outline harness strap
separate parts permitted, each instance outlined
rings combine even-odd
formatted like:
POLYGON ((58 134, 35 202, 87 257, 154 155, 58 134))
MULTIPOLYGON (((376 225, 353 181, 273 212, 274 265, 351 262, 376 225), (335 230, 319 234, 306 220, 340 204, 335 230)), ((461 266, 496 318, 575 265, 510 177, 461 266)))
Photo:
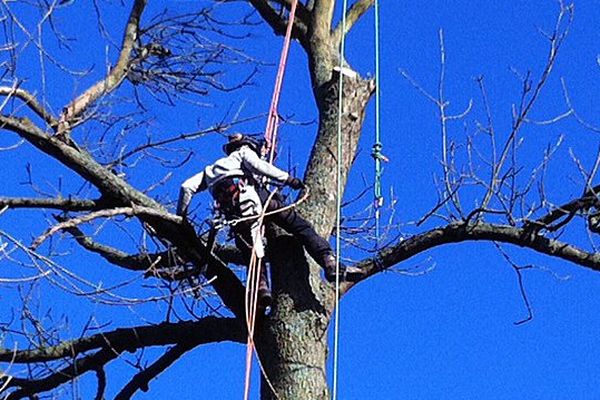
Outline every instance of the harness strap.
POLYGON ((242 186, 248 183, 241 177, 227 177, 220 180, 212 186, 211 193, 215 201, 215 208, 227 215, 236 215, 239 204, 239 198, 242 186))

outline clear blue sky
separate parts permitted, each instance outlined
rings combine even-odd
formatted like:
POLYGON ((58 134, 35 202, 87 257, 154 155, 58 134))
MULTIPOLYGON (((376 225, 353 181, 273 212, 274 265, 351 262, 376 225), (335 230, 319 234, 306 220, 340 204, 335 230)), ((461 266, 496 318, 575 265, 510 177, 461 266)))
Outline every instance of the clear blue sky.
MULTIPOLYGON (((343 300, 341 308, 340 399, 599 399, 600 350, 598 346, 600 274, 568 263, 507 246, 503 247, 519 265, 533 264, 549 271, 531 270, 524 272, 524 283, 535 317, 528 324, 514 325, 528 314, 513 270, 490 242, 446 246, 411 259, 401 267, 430 272, 417 277, 387 271, 355 287, 343 300)), ((384 183, 388 202, 391 189, 397 199, 396 219, 400 224, 416 220, 434 205, 437 198, 432 176, 441 174, 441 147, 436 108, 404 80, 398 70, 405 69, 430 92, 436 93, 439 73, 439 28, 443 29, 447 60, 446 89, 450 114, 459 114, 472 98, 475 108, 465 119, 449 124, 449 138, 464 145, 466 133, 473 133, 475 121, 485 118, 475 78, 484 75, 498 135, 505 138, 511 123, 511 105, 519 102, 520 83, 511 69, 538 77, 546 59, 548 45, 538 30, 552 30, 559 10, 557 1, 545 0, 508 2, 435 0, 428 2, 381 1, 382 76, 381 80, 383 149, 392 161, 386 167, 384 183)), ((548 120, 566 111, 559 80, 564 77, 580 116, 600 125, 599 106, 600 2, 589 0, 576 1, 575 16, 570 35, 559 56, 553 74, 530 118, 548 120)), ((196 349, 151 383, 149 394, 139 393, 135 399, 195 399, 199 398, 236 399, 242 397, 245 347, 237 345, 219 344, 196 349)), ((564 133, 565 139, 548 170, 546 184, 550 202, 558 204, 582 193, 582 178, 570 155, 570 150, 589 169, 598 149, 598 134, 586 130, 570 119, 548 126, 527 125, 523 130, 522 180, 527 181, 529 168, 538 164, 547 145, 564 133)), ((262 67, 253 87, 238 93, 214 96, 215 107, 203 108, 181 105, 174 109, 151 104, 155 131, 174 133, 218 120, 230 108, 244 104, 243 115, 267 111, 275 72, 273 67, 262 67)), ((57 184, 58 176, 70 177, 56 163, 36 157, 26 145, 16 152, 1 154, 4 167, 0 175, 6 183, 2 195, 32 195, 31 191, 18 183, 25 181, 25 164, 31 161, 37 178, 48 188, 57 184)), ((308 80, 306 60, 298 44, 293 45, 280 111, 303 122, 317 117, 308 80)), ((66 27, 66 31, 89 38, 72 43, 72 53, 87 67, 96 66, 88 84, 101 72, 106 50, 98 43, 91 6, 82 1, 70 9, 82 23, 66 27)), ((129 308, 108 308, 82 303, 70 318, 72 336, 76 336, 90 311, 97 315, 98 323, 137 325, 146 320, 158 322, 165 311, 152 304, 129 308)), ((348 61, 362 73, 373 73, 372 14, 368 14, 347 40, 348 61)), ((316 128, 312 125, 283 127, 281 166, 288 168, 288 154, 300 175, 316 128)), ((189 144, 198 147, 193 162, 175 171, 172 179, 156 193, 175 200, 180 182, 217 156, 221 139, 215 138, 189 144)), ((277 60, 281 38, 276 38, 263 26, 253 29, 254 38, 236 43, 250 54, 274 65, 277 60)), ((371 176, 372 111, 371 107, 359 156, 347 194, 349 198, 363 190, 362 175, 371 176)), ((78 263, 67 257, 65 263, 91 280, 106 280, 107 272, 121 280, 129 276, 101 263, 94 257, 83 256, 78 263)), ((26 212, 17 211, 0 217, 0 228, 28 240, 43 231, 46 225, 41 217, 19 228, 14 225, 26 212)), ((49 103, 57 109, 81 88, 50 75, 47 85, 49 103)), ((39 64, 32 50, 26 52, 32 59, 23 63, 21 73, 30 79, 23 87, 40 92, 39 64)), ((72 301, 50 289, 41 299, 41 309, 50 309, 58 317, 72 301)), ((133 373, 130 368, 110 366, 108 399, 115 394, 133 373)), ((113 37, 119 38, 125 10, 115 6, 105 21, 113 37)), ((147 170, 135 173, 129 178, 138 188, 160 179, 147 170)), ((179 0, 169 4, 190 11, 196 2, 179 0)), ((565 234, 584 246, 587 236, 569 231, 565 234)), ((94 380, 88 377, 81 379, 82 399, 94 380)), ((264 120, 245 126, 248 131, 261 131, 264 120)), ((401 232, 407 236, 426 228, 404 227, 401 232)), ((66 188, 78 188, 79 182, 64 181, 66 188)), ((207 196, 195 201, 202 208, 208 204, 207 196)), ((14 138, 2 137, 0 144, 14 143, 14 138)), ((139 285, 128 294, 144 295, 139 285)), ((4 299, 15 301, 14 294, 4 293, 4 299)), ((148 16, 167 3, 150 8, 148 16)), ((0 273, 11 268, 3 261, 0 273)), ((346 257, 360 257, 350 250, 346 257)))

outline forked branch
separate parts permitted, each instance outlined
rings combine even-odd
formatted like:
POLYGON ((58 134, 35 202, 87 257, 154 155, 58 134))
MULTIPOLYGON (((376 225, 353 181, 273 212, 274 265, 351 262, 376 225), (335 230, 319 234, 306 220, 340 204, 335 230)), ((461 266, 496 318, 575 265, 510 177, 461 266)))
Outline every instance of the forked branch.
POLYGON ((37 379, 18 378, 12 377, 6 387, 17 389, 9 394, 9 399, 20 399, 53 389, 89 371, 97 371, 124 352, 134 352, 139 349, 151 346, 177 345, 176 350, 164 356, 142 378, 136 377, 138 381, 151 379, 176 360, 178 352, 188 350, 203 344, 226 341, 242 343, 247 339, 243 324, 233 318, 206 317, 198 321, 186 321, 178 323, 164 323, 153 326, 145 326, 121 329, 71 341, 64 342, 56 346, 28 350, 16 351, 6 349, 0 350, 0 361, 24 364, 57 360, 67 358, 77 358, 75 362, 60 370, 45 377, 37 379), (97 351, 91 355, 78 357, 90 351, 97 351))
POLYGON ((58 125, 58 121, 37 99, 34 94, 30 93, 27 91, 17 87, 0 87, 0 96, 13 97, 20 99, 27 107, 40 117, 50 126, 54 128, 58 125))
MULTIPOLYGON (((288 21, 281 16, 266 0, 250 0, 250 2, 262 17, 269 25, 273 30, 276 35, 284 35, 288 21)), ((294 22, 293 35, 306 48, 309 14, 305 7, 298 1, 297 14, 294 22)), ((289 9, 291 2, 288 0, 284 0, 285 6, 289 9)))
POLYGON ((178 344, 168 350, 152 364, 135 375, 127 385, 115 396, 114 400, 128 400, 139 390, 146 392, 149 390, 149 384, 151 380, 155 378, 161 373, 173 364, 182 356, 189 351, 193 349, 195 345, 191 343, 186 343, 182 344, 178 344))
POLYGON ((342 29, 342 25, 340 22, 335 29, 333 34, 334 42, 339 45, 342 36, 348 33, 360 19, 374 4, 375 0, 358 0, 353 4, 347 12, 346 17, 345 30, 342 29))
POLYGON ((65 133, 76 123, 78 119, 88 108, 91 104, 103 96, 117 88, 127 76, 134 48, 138 39, 138 34, 141 17, 146 5, 147 0, 135 0, 126 26, 119 57, 114 67, 110 71, 106 77, 95 84, 66 106, 60 118, 61 125, 59 128, 59 133, 65 133))
POLYGON ((387 247, 380 251, 375 258, 364 260, 356 264, 357 267, 365 268, 370 276, 389 268, 416 255, 445 244, 458 243, 469 241, 492 241, 511 244, 531 249, 540 253, 556 257, 600 272, 600 254, 586 251, 573 245, 532 232, 528 229, 520 228, 508 225, 491 224, 482 222, 472 223, 456 222, 414 236, 387 247))
POLYGON ((118 207, 120 208, 109 209, 105 209, 64 221, 52 227, 41 235, 32 243, 31 248, 33 250, 37 249, 47 238, 58 232, 67 228, 75 227, 81 224, 100 218, 112 217, 121 215, 128 216, 146 215, 147 216, 157 217, 177 224, 181 223, 182 219, 181 217, 148 207, 118 207))

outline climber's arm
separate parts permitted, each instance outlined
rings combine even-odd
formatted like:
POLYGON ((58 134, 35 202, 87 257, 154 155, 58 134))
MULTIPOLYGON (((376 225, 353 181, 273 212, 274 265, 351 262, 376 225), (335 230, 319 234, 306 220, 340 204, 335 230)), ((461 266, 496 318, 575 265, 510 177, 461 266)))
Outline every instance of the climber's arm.
POLYGON ((288 173, 263 160, 252 150, 246 147, 240 150, 244 167, 253 173, 264 176, 282 184, 285 184, 289 177, 288 173))
POLYGON ((188 208, 194 194, 195 194, 206 189, 206 183, 204 177, 204 172, 201 172, 188 179, 181 185, 177 207, 177 215, 183 216, 183 217, 187 216, 188 208))

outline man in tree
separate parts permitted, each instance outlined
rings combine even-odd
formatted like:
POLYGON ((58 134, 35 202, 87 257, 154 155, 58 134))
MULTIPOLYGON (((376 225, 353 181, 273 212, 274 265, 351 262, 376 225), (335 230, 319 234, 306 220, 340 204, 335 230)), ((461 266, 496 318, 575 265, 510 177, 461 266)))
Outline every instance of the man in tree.
MULTIPOLYGON (((186 218, 189 205, 193 195, 207 189, 215 200, 217 208, 229 219, 250 217, 252 219, 233 225, 236 245, 242 252, 247 262, 250 260, 252 248, 256 249, 262 259, 262 242, 258 217, 266 206, 266 212, 274 212, 266 218, 297 237, 303 244, 310 255, 324 270, 326 279, 330 282, 335 282, 337 276, 335 255, 329 243, 315 232, 314 227, 292 208, 284 209, 282 197, 278 193, 272 194, 262 183, 264 177, 280 184, 299 190, 305 187, 301 180, 261 159, 259 155, 262 147, 261 142, 249 136, 236 134, 229 137, 229 141, 223 147, 226 157, 221 158, 184 182, 181 187, 177 208, 177 214, 186 218)), ((268 286, 265 269, 261 267, 261 280, 259 286, 259 303, 264 306, 270 304, 271 296, 268 286)), ((347 268, 342 265, 339 269, 339 280, 355 280, 361 277, 361 270, 351 267, 347 268)))

